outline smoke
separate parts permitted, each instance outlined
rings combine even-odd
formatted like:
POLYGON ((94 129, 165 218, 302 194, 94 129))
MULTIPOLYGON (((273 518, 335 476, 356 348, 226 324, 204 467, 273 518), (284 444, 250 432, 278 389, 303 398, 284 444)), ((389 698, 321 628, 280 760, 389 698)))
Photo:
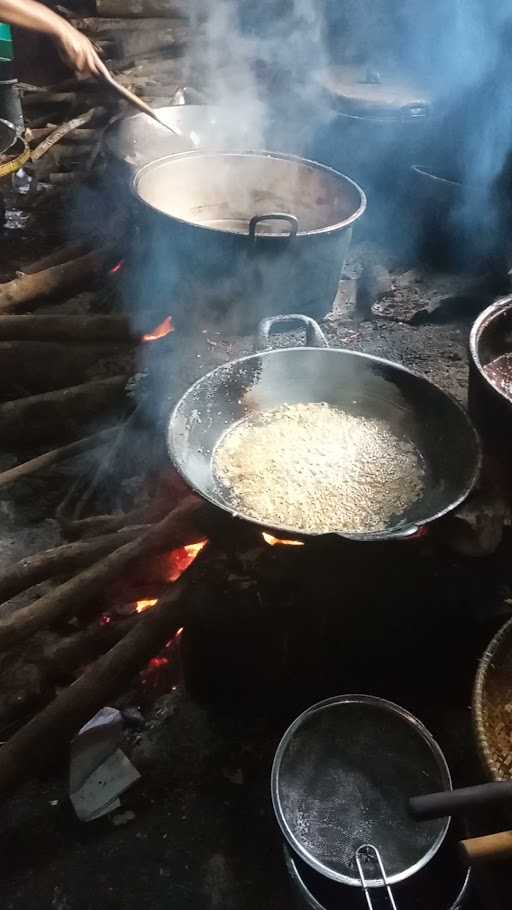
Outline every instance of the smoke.
POLYGON ((209 0, 204 23, 191 49, 193 64, 203 74, 210 98, 225 107, 231 135, 237 131, 244 148, 290 151, 300 154, 308 149, 319 123, 330 116, 330 107, 319 77, 328 62, 326 18, 324 0, 227 0, 209 0))
POLYGON ((512 31, 512 0, 451 0, 432 0, 428 3, 418 1, 404 29, 404 60, 430 89, 434 114, 426 158, 436 163, 442 172, 461 181, 460 203, 451 216, 464 233, 464 239, 472 245, 475 252, 485 253, 496 249, 512 225, 509 198, 511 191, 510 154, 512 147, 512 98, 510 92, 512 65, 510 50, 512 31))

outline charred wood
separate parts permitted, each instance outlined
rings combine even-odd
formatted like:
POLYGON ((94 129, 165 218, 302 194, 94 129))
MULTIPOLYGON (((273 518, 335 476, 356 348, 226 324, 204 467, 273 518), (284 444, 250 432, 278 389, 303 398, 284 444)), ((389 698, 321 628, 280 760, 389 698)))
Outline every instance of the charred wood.
POLYGON ((35 632, 71 615, 79 615, 84 606, 88 607, 93 598, 99 598, 108 584, 142 558, 197 541, 201 536, 200 524, 202 512, 207 508, 194 496, 190 496, 177 506, 168 516, 137 539, 125 544, 115 551, 28 606, 21 608, 11 615, 0 620, 0 651, 28 638, 35 632))
MULTIPOLYGON (((93 367, 103 358, 110 357, 114 352, 111 344, 80 344, 74 345, 62 342, 23 340, 0 341, 0 369, 2 373, 2 396, 12 398, 41 393, 73 385, 88 380, 93 367)), ((130 358, 133 362, 133 353, 128 349, 130 358)))
POLYGON ((25 307, 28 303, 76 288, 96 278, 103 270, 115 253, 111 247, 101 251, 93 251, 83 256, 46 269, 33 274, 26 274, 11 281, 0 285, 0 312, 15 312, 25 307))
POLYGON ((55 700, 11 737, 1 750, 0 773, 0 792, 6 794, 42 768, 69 742, 83 724, 93 716, 97 710, 117 697, 139 671, 143 669, 149 659, 159 652, 165 643, 186 621, 189 610, 189 595, 198 573, 201 556, 183 578, 172 587, 155 608, 142 615, 128 634, 95 663, 94 668, 85 673, 73 684, 59 694, 55 700))
POLYGON ((0 431, 3 441, 3 448, 7 449, 9 444, 23 446, 57 436, 68 436, 89 421, 98 419, 124 400, 127 376, 117 376, 106 379, 97 380, 70 387, 0 403, 0 431))
POLYGON ((28 341, 67 341, 79 343, 101 342, 131 343, 138 340, 130 328, 128 319, 121 315, 37 315, 28 314, 24 315, 0 316, 0 342, 9 340, 28 341))
POLYGON ((128 527, 110 534, 101 536, 91 540, 69 543, 26 557, 0 575, 0 602, 5 602, 25 590, 53 577, 74 572, 92 564, 130 540, 140 537, 143 529, 139 527, 128 527))

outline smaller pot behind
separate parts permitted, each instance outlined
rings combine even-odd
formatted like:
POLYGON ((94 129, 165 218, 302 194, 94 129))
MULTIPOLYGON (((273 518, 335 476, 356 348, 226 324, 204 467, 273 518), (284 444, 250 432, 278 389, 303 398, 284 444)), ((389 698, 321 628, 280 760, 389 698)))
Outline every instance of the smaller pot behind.
POLYGON ((469 342, 469 383, 468 398, 470 414, 480 432, 485 451, 491 455, 498 456, 509 469, 512 465, 512 400, 492 384, 483 368, 503 353, 512 353, 512 295, 495 302, 481 313, 472 326, 469 342))

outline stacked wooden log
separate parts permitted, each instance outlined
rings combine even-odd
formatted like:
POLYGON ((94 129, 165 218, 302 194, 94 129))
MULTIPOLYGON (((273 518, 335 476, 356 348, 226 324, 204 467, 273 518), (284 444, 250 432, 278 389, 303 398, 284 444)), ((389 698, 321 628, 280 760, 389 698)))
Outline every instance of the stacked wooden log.
MULTIPOLYGON (((109 270, 124 256, 124 220, 115 218, 89 234, 82 232, 0 282, 0 363, 3 379, 0 401, 0 431, 4 451, 17 454, 17 463, 0 473, 0 497, 10 496, 32 481, 62 476, 61 502, 55 515, 64 543, 47 551, 31 555, 0 573, 0 741, 15 733, 0 749, 0 793, 6 793, 68 744, 70 739, 97 709, 117 697, 132 678, 192 614, 196 617, 202 598, 191 597, 202 577, 201 566, 193 566, 178 584, 162 586, 155 609, 113 622, 103 622, 110 584, 161 554, 210 537, 211 510, 180 489, 174 497, 137 500, 129 511, 100 514, 91 505, 103 480, 116 470, 116 460, 127 447, 127 429, 135 413, 125 388, 135 369, 137 347, 148 340, 133 331, 125 316, 95 308, 95 288, 102 288, 109 270), (67 308, 70 297, 86 290, 93 308, 67 308), (87 456, 95 468, 89 473, 81 471, 79 459, 87 456), (78 466, 72 483, 58 472, 78 466), (110 367, 97 370, 106 351, 110 367)), ((32 154, 28 169, 33 178, 31 192, 18 203, 48 226, 82 181, 93 182, 101 165, 101 142, 104 129, 122 107, 99 83, 70 76, 55 86, 22 85, 27 134, 32 154)), ((199 27, 199 17, 184 0, 95 0, 95 15, 72 20, 101 50, 109 67, 121 82, 153 105, 169 102, 176 89, 192 83, 187 47, 199 27)), ((48 227, 40 232, 47 248, 48 227)))

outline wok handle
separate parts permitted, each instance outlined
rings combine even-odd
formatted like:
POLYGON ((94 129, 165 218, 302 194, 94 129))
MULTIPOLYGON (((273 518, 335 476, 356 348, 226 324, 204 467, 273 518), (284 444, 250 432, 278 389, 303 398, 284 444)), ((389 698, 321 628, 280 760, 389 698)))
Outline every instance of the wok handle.
POLYGON ((492 860, 510 859, 512 856, 512 831, 507 831, 489 835, 462 840, 459 845, 461 851, 465 861, 469 865, 492 860))
POLYGON ((300 314, 286 314, 268 317, 261 320, 257 329, 257 340, 256 344, 257 350, 263 351, 272 347, 270 336, 275 325, 280 324, 286 325, 290 323, 297 323, 302 324, 306 331, 306 346, 311 347, 326 348, 329 346, 326 338, 320 327, 316 321, 310 317, 300 314))
POLYGON ((296 236, 298 229, 298 219, 293 215, 285 213, 272 213, 268 214, 256 215, 250 219, 249 226, 249 237, 253 242, 256 238, 256 229, 259 223, 274 220, 287 222, 290 228, 290 233, 286 236, 285 234, 285 239, 289 239, 296 236))
POLYGON ((473 809, 491 806, 512 799, 512 782, 502 781, 442 792, 434 793, 427 795, 414 797, 409 800, 409 809, 414 818, 418 820, 426 820, 462 814, 473 809))

